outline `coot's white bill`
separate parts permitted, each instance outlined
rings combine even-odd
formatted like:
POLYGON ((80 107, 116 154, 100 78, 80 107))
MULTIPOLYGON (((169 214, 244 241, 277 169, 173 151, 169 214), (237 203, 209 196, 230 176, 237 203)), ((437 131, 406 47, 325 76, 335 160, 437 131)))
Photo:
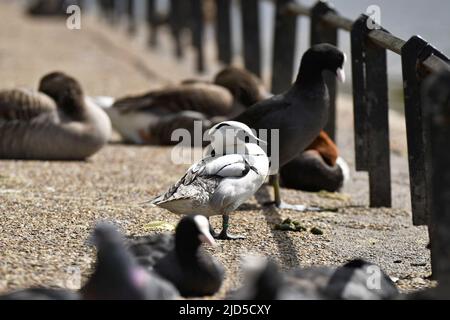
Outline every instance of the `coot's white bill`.
POLYGON ((338 68, 336 72, 336 74, 338 79, 341 83, 345 83, 346 77, 344 69, 338 68))

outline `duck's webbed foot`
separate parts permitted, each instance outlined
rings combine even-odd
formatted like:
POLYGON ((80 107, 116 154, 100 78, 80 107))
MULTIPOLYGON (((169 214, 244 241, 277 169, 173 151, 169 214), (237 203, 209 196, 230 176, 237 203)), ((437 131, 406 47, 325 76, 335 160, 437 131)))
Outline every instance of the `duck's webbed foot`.
POLYGON ((228 233, 229 221, 229 216, 227 215, 223 215, 223 227, 221 233, 218 235, 214 234, 213 236, 217 239, 220 240, 241 240, 245 239, 245 237, 240 235, 233 235, 228 233))

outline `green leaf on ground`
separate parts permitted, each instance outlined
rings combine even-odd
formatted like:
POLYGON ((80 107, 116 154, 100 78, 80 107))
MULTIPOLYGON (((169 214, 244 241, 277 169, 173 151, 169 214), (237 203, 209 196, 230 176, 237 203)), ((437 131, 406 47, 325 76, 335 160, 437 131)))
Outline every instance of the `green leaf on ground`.
POLYGON ((323 235, 323 231, 320 229, 316 227, 313 227, 310 231, 312 234, 317 235, 323 235))
POLYGON ((297 232, 306 231, 307 229, 303 226, 302 226, 300 222, 295 220, 291 220, 290 218, 287 218, 279 224, 276 224, 275 226, 275 230, 286 231, 293 231, 297 232))
POLYGON ((146 231, 174 231, 175 229, 175 225, 162 221, 153 221, 143 226, 143 229, 146 231))

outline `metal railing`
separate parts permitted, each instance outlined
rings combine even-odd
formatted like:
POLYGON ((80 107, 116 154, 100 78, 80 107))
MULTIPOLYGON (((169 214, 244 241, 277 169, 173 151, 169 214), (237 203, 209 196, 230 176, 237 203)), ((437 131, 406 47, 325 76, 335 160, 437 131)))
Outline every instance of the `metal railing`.
MULTIPOLYGON (((406 41, 397 37, 372 21, 364 14, 354 21, 343 17, 326 1, 318 1, 313 7, 308 7, 291 0, 272 0, 275 5, 275 30, 274 35, 271 89, 273 93, 280 93, 291 86, 295 70, 295 48, 298 37, 297 30, 298 17, 308 17, 310 21, 310 45, 327 42, 338 46, 338 31, 348 32, 351 40, 353 91, 355 154, 356 170, 369 172, 370 207, 392 207, 389 135, 389 119, 387 49, 401 56, 404 88, 404 105, 407 134, 408 154, 413 221, 415 225, 433 225, 430 221, 432 209, 432 180, 431 169, 433 161, 430 150, 430 129, 425 123, 425 107, 422 101, 421 89, 423 81, 429 75, 445 69, 450 70, 449 59, 430 44, 418 36, 414 36, 406 41)), ((148 0, 148 22, 150 29, 150 42, 154 47, 157 43, 157 32, 160 25, 165 23, 169 26, 176 45, 176 57, 182 57, 184 49, 180 41, 180 31, 185 28, 191 31, 192 44, 197 53, 197 71, 205 71, 204 40, 205 24, 203 16, 202 0, 172 0, 168 18, 160 17, 156 14, 155 0, 148 0)), ((260 76, 262 60, 259 18, 259 2, 268 0, 240 0, 240 7, 242 19, 243 59, 246 68, 260 76)), ((231 63, 233 58, 231 16, 231 0, 215 0, 217 12, 215 23, 218 60, 226 64, 231 63)), ((325 129, 334 140, 336 132, 336 105, 337 89, 335 77, 327 76, 326 80, 330 94, 330 120, 325 129)), ((117 5, 117 0, 99 0, 100 4, 106 16, 113 22, 114 5, 117 5)), ((128 10, 128 16, 132 21, 132 10, 128 10)), ((135 0, 123 0, 131 4, 135 0)))

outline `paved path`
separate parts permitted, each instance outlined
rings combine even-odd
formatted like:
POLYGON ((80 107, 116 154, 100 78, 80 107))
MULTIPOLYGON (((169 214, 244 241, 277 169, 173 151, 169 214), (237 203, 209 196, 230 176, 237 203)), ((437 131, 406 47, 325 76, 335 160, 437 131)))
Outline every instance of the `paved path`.
MULTIPOLYGON (((186 166, 170 165, 170 148, 127 146, 115 143, 108 146, 87 162, 46 162, 0 161, 0 292, 32 285, 67 286, 71 270, 78 268, 86 277, 95 253, 84 243, 95 221, 104 219, 115 220, 127 234, 143 235, 149 232, 146 228, 149 222, 161 220, 176 224, 178 217, 156 208, 141 207, 139 203, 163 191, 182 174, 186 166)), ((232 218, 232 231, 247 235, 246 241, 220 243, 218 248, 208 249, 224 263, 228 272, 226 282, 220 294, 240 283, 239 256, 244 253, 257 252, 272 256, 285 268, 318 264, 339 264, 355 257, 363 257, 380 264, 392 276, 400 278, 399 285, 402 289, 420 288, 431 284, 425 278, 430 272, 429 253, 425 248, 428 241, 425 227, 412 227, 409 209, 408 184, 406 159, 402 155, 405 149, 404 134, 400 117, 394 115, 392 119, 393 175, 395 209, 369 209, 365 206, 367 202, 367 178, 365 174, 356 174, 345 190, 346 197, 332 194, 312 194, 283 189, 283 195, 288 201, 340 207, 339 213, 307 213, 279 212, 264 209, 258 204, 269 199, 271 189, 264 188, 232 218), (274 231, 274 224, 287 217, 298 219, 308 228, 318 227, 325 232, 320 237, 309 232, 293 233, 274 231)), ((111 30, 91 19, 84 19, 82 31, 68 31, 63 20, 30 20, 23 15, 17 6, 2 2, 0 6, 0 87, 35 86, 42 75, 53 70, 63 70, 77 77, 89 94, 118 96, 142 91, 195 75, 189 59, 180 63, 173 60, 166 45, 156 52, 146 51, 143 37, 131 41, 121 29, 111 30)), ((339 134, 338 141, 344 156, 352 162, 351 104, 348 96, 339 100, 339 134)), ((218 217, 213 223, 219 228, 220 221, 218 217)))

